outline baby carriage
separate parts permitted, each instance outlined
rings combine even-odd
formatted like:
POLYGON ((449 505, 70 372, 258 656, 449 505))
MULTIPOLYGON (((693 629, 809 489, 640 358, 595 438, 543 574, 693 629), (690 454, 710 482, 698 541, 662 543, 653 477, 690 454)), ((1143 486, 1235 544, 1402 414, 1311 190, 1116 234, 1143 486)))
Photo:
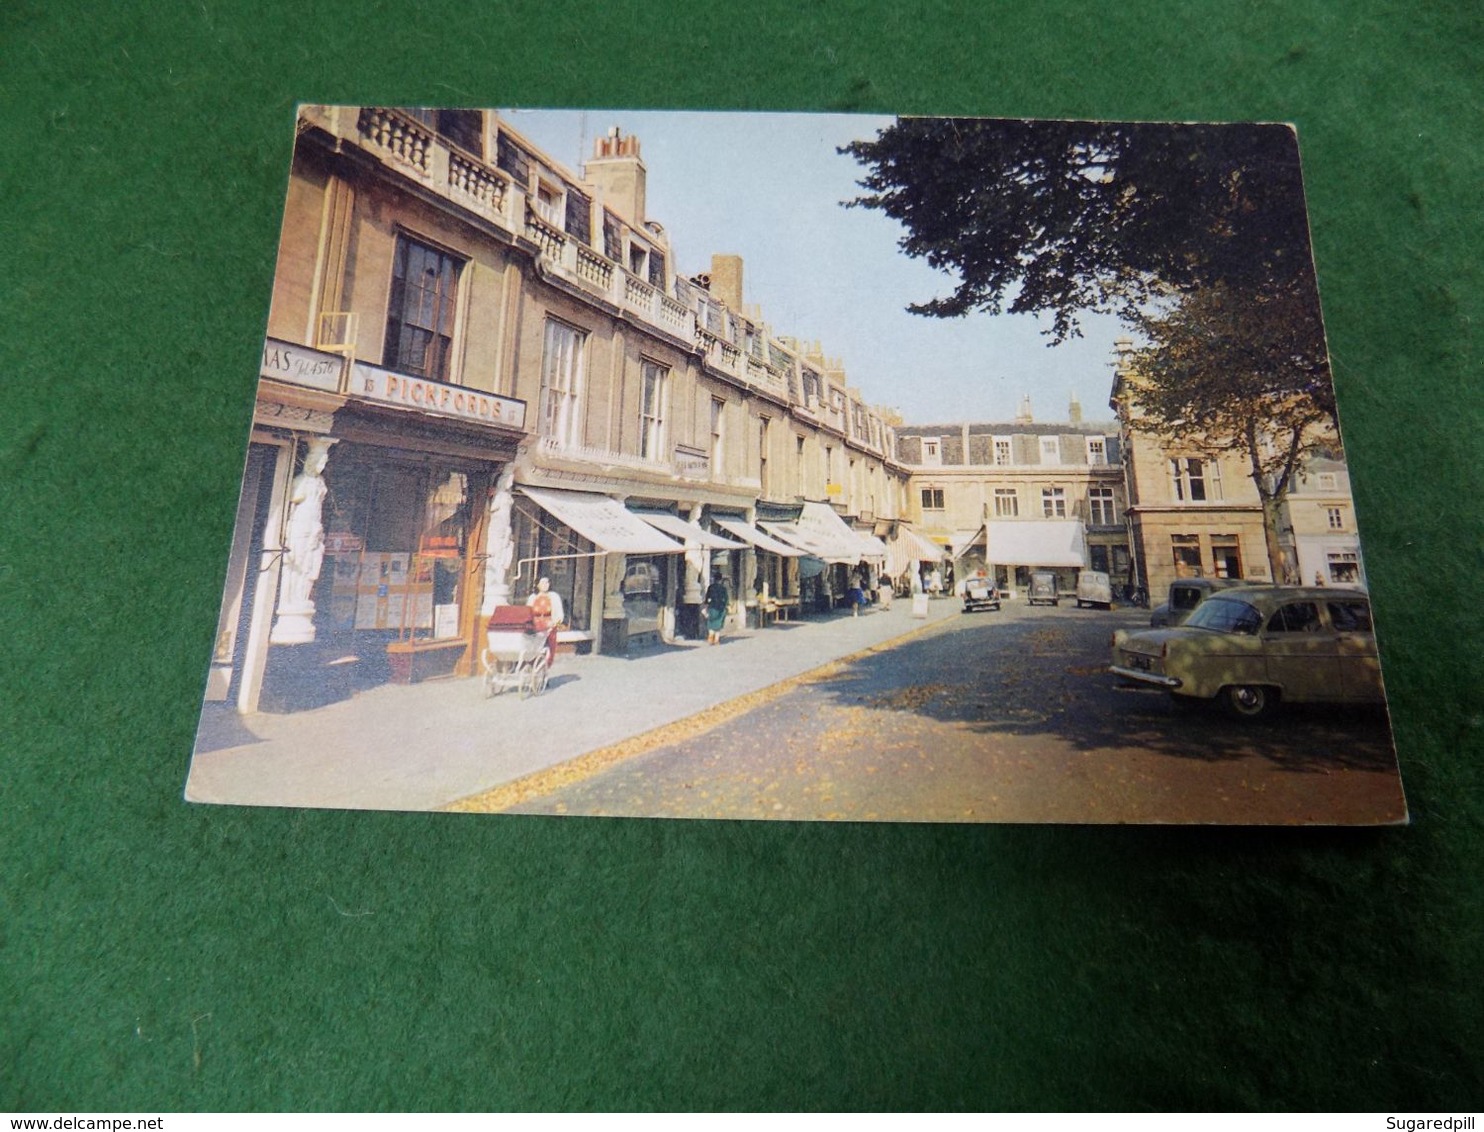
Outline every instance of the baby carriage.
POLYGON ((491 615, 487 629, 487 645, 481 656, 485 694, 491 697, 507 690, 517 690, 522 699, 541 694, 547 685, 554 630, 536 629, 534 611, 527 606, 499 606, 491 615))

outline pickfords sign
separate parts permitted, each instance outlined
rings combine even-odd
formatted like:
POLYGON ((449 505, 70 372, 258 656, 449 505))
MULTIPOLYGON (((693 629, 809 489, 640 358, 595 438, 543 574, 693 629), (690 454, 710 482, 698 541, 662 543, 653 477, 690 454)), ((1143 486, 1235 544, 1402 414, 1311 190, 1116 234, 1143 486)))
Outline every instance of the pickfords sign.
POLYGON ((347 393, 354 398, 456 419, 492 427, 522 429, 525 423, 526 402, 516 399, 503 397, 477 390, 421 378, 411 377, 364 364, 357 364, 347 393))

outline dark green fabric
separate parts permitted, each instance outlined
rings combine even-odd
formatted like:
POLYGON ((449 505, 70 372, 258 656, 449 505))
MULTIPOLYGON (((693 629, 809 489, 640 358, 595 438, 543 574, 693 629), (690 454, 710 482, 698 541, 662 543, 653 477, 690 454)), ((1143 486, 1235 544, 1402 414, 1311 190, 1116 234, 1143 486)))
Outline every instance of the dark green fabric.
POLYGON ((759 3, 684 5, 233 0, 108 5, 14 0, 0 8, 4 332, 0 336, 0 934, 0 1106, 34 1110, 581 1108, 1478 1108, 1481 1058, 1481 490, 1481 32, 1476 3, 759 3), (676 823, 202 808, 180 800, 221 586, 273 268, 295 101, 820 109, 1079 117, 1294 120, 1302 135, 1319 272, 1413 826, 1371 832, 676 823))

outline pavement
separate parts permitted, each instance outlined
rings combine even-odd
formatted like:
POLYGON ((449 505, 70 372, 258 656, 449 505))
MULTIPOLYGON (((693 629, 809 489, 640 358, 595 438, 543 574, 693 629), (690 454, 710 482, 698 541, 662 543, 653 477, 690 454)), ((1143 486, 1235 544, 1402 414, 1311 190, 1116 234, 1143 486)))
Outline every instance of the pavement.
POLYGON ((716 646, 690 642, 636 651, 629 656, 559 656, 545 694, 524 701, 512 692, 486 699, 480 678, 432 680, 413 685, 382 685, 327 706, 290 713, 239 714, 221 703, 204 705, 185 795, 187 800, 204 803, 412 811, 437 809, 629 739, 959 615, 959 601, 949 598, 930 602, 927 620, 911 617, 911 601, 898 599, 890 609, 871 608, 857 618, 845 613, 732 633, 716 646))

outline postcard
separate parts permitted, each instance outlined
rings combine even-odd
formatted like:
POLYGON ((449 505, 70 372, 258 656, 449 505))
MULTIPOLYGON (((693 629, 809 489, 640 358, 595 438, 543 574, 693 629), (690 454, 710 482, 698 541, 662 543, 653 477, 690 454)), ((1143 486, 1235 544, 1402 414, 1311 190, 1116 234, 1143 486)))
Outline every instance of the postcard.
POLYGON ((200 803, 392 810, 779 820, 1374 825, 1406 820, 1311 252, 1297 134, 1288 124, 1128 123, 791 114, 553 111, 302 105, 284 139, 291 170, 230 560, 186 797, 200 803))

